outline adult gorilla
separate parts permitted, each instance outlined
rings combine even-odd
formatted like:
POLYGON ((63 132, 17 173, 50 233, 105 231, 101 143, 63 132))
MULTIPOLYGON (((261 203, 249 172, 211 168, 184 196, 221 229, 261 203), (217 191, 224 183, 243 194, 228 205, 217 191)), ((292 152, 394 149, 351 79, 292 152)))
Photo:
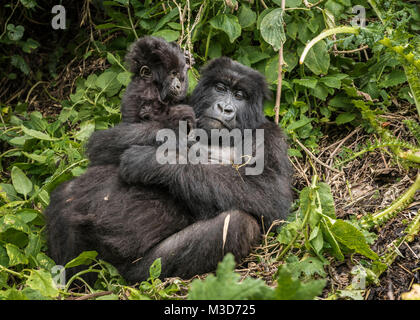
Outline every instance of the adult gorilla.
POLYGON ((252 69, 226 58, 214 59, 203 71, 201 79, 191 97, 191 103, 198 119, 198 126, 207 130, 214 128, 264 129, 264 154, 256 155, 264 158, 264 171, 259 175, 245 175, 247 165, 235 167, 219 164, 159 164, 156 160, 156 146, 132 146, 122 154, 119 171, 111 165, 107 176, 101 174, 106 166, 91 167, 86 174, 63 187, 67 194, 74 195, 69 202, 63 191, 55 193, 54 202, 67 203, 55 218, 53 236, 49 238, 49 244, 57 263, 65 263, 84 250, 97 250, 101 258, 112 263, 130 283, 147 279, 149 266, 157 258, 162 257, 162 277, 177 276, 185 278, 215 270, 217 264, 227 252, 232 252, 238 261, 247 255, 260 238, 262 223, 267 227, 276 219, 286 218, 291 200, 291 168, 287 156, 287 145, 280 129, 263 116, 263 102, 269 92, 262 75, 252 69), (227 235, 222 234, 227 227, 227 235))

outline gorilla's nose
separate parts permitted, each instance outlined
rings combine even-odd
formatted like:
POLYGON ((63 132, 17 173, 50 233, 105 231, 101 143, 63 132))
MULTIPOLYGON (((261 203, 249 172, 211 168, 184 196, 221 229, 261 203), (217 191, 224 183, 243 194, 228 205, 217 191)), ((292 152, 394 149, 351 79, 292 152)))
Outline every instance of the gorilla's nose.
POLYGON ((221 102, 219 102, 215 104, 215 109, 216 113, 220 115, 227 121, 229 121, 233 119, 235 115, 235 110, 233 106, 232 105, 221 102))
POLYGON ((178 94, 181 90, 182 86, 180 80, 178 78, 174 78, 172 81, 170 88, 171 92, 172 90, 173 92, 178 94))

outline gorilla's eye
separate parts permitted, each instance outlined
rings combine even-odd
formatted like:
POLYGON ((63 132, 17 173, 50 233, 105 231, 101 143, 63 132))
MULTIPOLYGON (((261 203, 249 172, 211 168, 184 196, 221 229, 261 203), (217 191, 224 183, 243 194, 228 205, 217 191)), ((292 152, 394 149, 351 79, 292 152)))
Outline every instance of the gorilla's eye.
POLYGON ((221 92, 226 92, 227 89, 226 88, 224 85, 225 84, 219 83, 218 82, 215 86, 216 91, 221 92))
POLYGON ((140 75, 141 77, 150 78, 152 74, 151 71, 151 69, 147 66, 142 66, 140 69, 140 75))
POLYGON ((174 77, 178 77, 179 75, 179 73, 175 70, 174 69, 171 73, 172 76, 174 77))
POLYGON ((246 98, 245 95, 245 93, 243 91, 239 90, 235 92, 234 95, 237 100, 242 100, 246 98))

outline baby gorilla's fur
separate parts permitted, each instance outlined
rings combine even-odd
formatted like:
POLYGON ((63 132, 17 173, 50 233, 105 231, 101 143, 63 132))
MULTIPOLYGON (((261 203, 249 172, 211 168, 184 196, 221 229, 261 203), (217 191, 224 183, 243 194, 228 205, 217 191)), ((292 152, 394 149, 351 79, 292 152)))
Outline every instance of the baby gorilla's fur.
POLYGON ((156 145, 156 134, 158 130, 165 128, 177 129, 180 120, 186 120, 191 128, 195 122, 194 113, 191 107, 186 105, 174 105, 182 102, 186 97, 188 86, 187 72, 188 68, 184 54, 176 43, 169 43, 158 37, 146 36, 133 43, 126 57, 126 61, 129 66, 129 70, 133 73, 132 80, 128 86, 122 100, 122 122, 118 125, 111 129, 94 132, 88 141, 86 153, 90 161, 90 166, 113 164, 118 164, 120 155, 131 145, 156 145))

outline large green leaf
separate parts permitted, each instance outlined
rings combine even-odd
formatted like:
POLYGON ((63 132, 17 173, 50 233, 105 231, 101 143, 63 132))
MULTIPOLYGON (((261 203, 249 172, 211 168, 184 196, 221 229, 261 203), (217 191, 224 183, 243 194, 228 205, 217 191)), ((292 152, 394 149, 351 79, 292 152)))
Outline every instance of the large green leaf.
POLYGON ((19 168, 15 166, 12 169, 11 174, 12 182, 13 186, 17 192, 26 196, 26 195, 30 193, 33 187, 33 185, 31 181, 20 168, 19 168))
POLYGON ((80 254, 80 255, 69 262, 65 265, 65 268, 70 268, 75 267, 81 265, 88 265, 92 263, 95 259, 98 254, 96 251, 85 251, 80 254))
POLYGON ((108 70, 101 74, 96 80, 96 85, 104 92, 105 92, 108 97, 115 96, 113 95, 117 94, 121 87, 121 83, 117 80, 117 73, 113 71, 108 70))
POLYGON ((44 270, 36 270, 32 269, 26 283, 29 287, 40 292, 43 296, 47 297, 54 298, 58 296, 59 292, 56 286, 50 273, 44 270))
POLYGON ((22 125, 21 128, 24 133, 32 137, 36 138, 40 140, 55 141, 59 139, 55 138, 54 138, 45 133, 41 132, 36 130, 30 129, 22 125))
POLYGON ((233 43, 241 34, 241 25, 240 25, 237 17, 233 15, 229 14, 223 14, 215 16, 209 22, 213 28, 224 31, 228 36, 231 43, 233 43))
POLYGON ((177 31, 169 29, 165 29, 163 30, 158 31, 152 34, 154 35, 154 36, 163 38, 164 39, 169 42, 174 41, 175 41, 179 38, 180 34, 179 31, 177 31))
MULTIPOLYGON (((304 61, 304 63, 314 74, 318 75, 323 74, 327 74, 330 64, 330 57, 328 52, 326 43, 322 40, 317 42, 313 47, 308 53, 304 61)), ((302 53, 304 49, 300 48, 298 50, 300 56, 302 53)))
POLYGON ((29 227, 22 218, 18 216, 13 214, 5 214, 4 216, 0 217, 0 233, 7 231, 8 229, 12 229, 26 233, 30 233, 30 229, 29 227))
POLYGON ((373 260, 377 260, 378 256, 375 252, 371 250, 369 246, 366 242, 364 235, 355 227, 349 223, 345 221, 341 220, 336 220, 332 225, 330 229, 337 241, 343 244, 348 248, 353 250, 358 253, 364 255, 364 256, 373 260))
POLYGON ((283 11, 280 7, 270 12, 262 19, 260 27, 261 34, 264 40, 271 45, 272 45, 275 50, 279 50, 281 45, 286 41, 286 37, 283 25, 284 21, 283 20, 283 11))
POLYGON ((247 6, 248 5, 242 4, 238 12, 238 17, 239 23, 243 29, 251 26, 256 22, 256 13, 247 6))
POLYGON ((274 298, 280 300, 312 300, 316 297, 322 293, 322 291, 326 284, 326 280, 312 280, 306 283, 303 282, 298 279, 293 278, 291 273, 285 268, 281 267, 278 273, 278 278, 277 282, 279 284, 275 290, 274 298))
POLYGON ((272 297, 272 289, 265 285, 264 281, 261 279, 246 278, 240 283, 240 275, 234 272, 235 263, 233 255, 228 253, 218 267, 216 272, 216 276, 210 275, 204 280, 194 280, 191 285, 191 288, 189 292, 188 299, 193 300, 230 300, 253 299, 266 299, 272 297))
POLYGON ((12 244, 8 243, 5 246, 9 259, 9 266, 14 266, 20 264, 26 264, 28 263, 28 259, 22 251, 16 246, 12 244))

